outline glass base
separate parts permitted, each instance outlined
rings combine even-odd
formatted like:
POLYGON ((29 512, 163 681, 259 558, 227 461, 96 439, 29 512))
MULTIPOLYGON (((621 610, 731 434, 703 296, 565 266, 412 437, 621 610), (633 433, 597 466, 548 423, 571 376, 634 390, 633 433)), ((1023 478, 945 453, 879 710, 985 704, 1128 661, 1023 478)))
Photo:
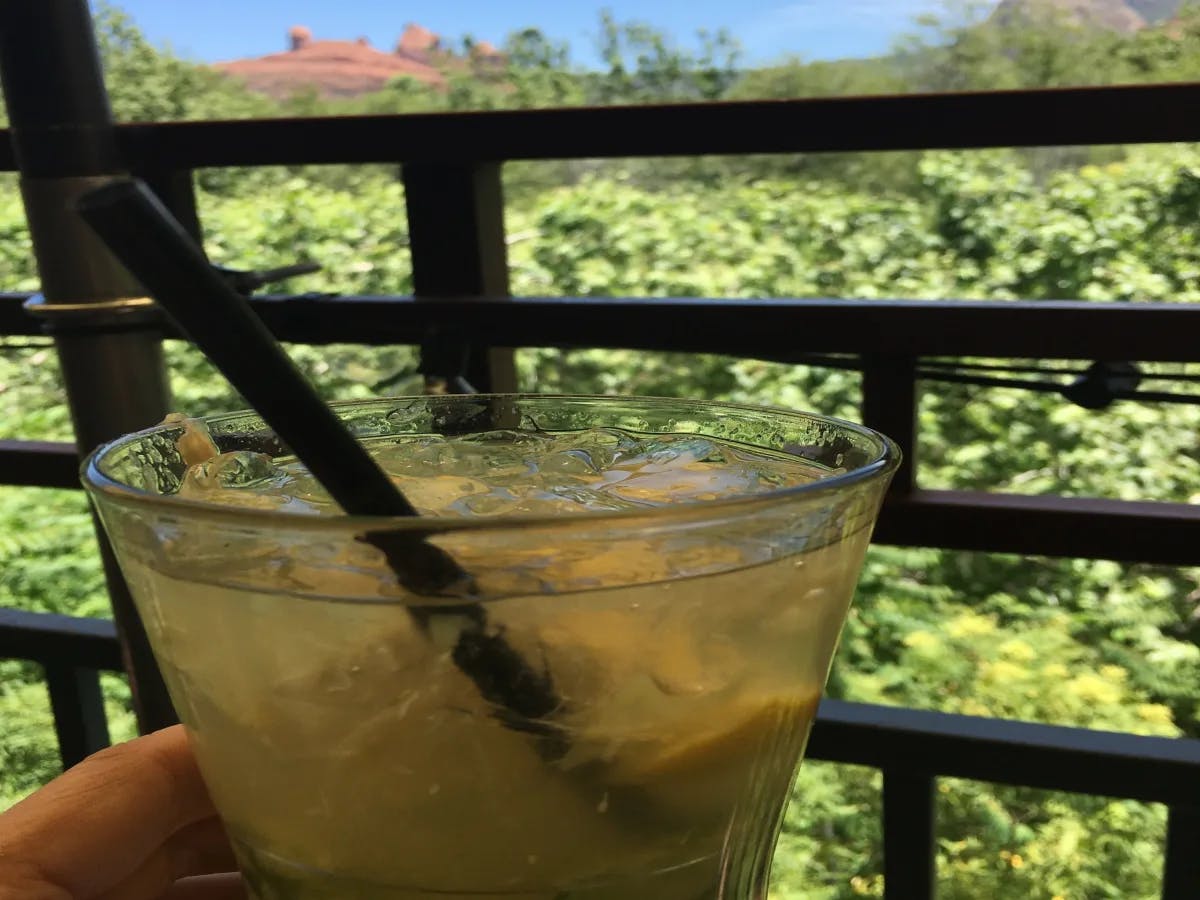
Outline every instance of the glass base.
POLYGON ((413 887, 369 881, 316 869, 285 860, 235 839, 234 844, 252 900, 478 900, 491 897, 506 900, 716 900, 720 897, 719 862, 716 858, 701 859, 687 865, 666 870, 631 874, 604 882, 546 887, 464 891, 446 888, 413 887))

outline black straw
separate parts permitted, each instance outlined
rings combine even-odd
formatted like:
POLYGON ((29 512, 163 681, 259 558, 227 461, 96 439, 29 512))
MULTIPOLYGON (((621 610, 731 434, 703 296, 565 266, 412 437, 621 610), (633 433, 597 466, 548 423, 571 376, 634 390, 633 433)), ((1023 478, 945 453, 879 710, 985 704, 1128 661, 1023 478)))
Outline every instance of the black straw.
POLYGON ((80 214, 186 334, 238 390, 348 514, 374 516, 415 516, 417 512, 308 382, 247 303, 208 262, 192 240, 149 189, 139 182, 121 179, 86 194, 77 204, 80 214))
MULTIPOLYGON (((77 206, 82 217, 192 341, 211 360, 348 515, 404 518, 418 513, 303 376, 241 295, 212 267, 191 238, 142 181, 120 178, 83 196, 77 206)), ((509 726, 541 735, 543 753, 556 757, 565 750, 559 729, 540 720, 556 711, 561 704, 546 673, 531 668, 499 634, 489 634, 485 609, 478 603, 467 602, 450 606, 408 607, 416 622, 425 630, 432 616, 457 615, 464 624, 451 656, 487 700, 500 706, 498 717, 509 726)), ((418 531, 385 529, 368 531, 362 538, 383 551, 401 584, 420 595, 471 596, 474 582, 444 551, 428 543, 418 531)))

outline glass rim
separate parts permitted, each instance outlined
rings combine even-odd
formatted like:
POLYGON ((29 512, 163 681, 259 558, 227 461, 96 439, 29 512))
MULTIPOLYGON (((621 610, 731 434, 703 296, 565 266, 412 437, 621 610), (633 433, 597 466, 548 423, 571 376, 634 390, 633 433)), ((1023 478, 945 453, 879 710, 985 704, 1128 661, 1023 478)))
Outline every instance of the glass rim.
MULTIPOLYGON (((334 412, 400 401, 438 400, 579 401, 640 404, 658 407, 684 403, 710 410, 766 414, 796 421, 820 422, 878 443, 878 452, 855 468, 798 485, 710 500, 689 500, 656 507, 615 510, 590 510, 552 515, 539 513, 469 517, 428 515, 408 516, 318 515, 225 504, 140 489, 107 476, 100 467, 105 455, 153 434, 180 428, 180 423, 162 423, 103 442, 81 461, 80 479, 88 493, 127 506, 189 515, 246 526, 285 526, 289 529, 356 533, 381 530, 439 534, 460 531, 533 529, 577 524, 599 525, 644 520, 662 523, 717 518, 804 498, 820 496, 890 475, 899 465, 903 453, 891 438, 867 426, 833 416, 772 406, 701 399, 649 396, 519 393, 481 393, 475 394, 406 395, 330 402, 334 412)), ((207 424, 247 417, 262 417, 250 408, 194 418, 207 424)))

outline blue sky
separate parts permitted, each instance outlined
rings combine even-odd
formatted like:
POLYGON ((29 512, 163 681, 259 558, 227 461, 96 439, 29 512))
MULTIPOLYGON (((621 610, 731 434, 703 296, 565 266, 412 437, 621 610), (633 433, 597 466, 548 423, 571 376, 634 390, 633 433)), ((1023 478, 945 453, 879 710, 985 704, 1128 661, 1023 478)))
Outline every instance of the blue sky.
POLYGON ((390 49, 406 21, 416 21, 446 37, 472 36, 498 43, 512 30, 534 24, 552 37, 570 42, 577 62, 591 62, 599 9, 607 6, 619 20, 639 19, 684 40, 701 28, 729 28, 743 44, 747 61, 757 63, 794 53, 812 59, 870 55, 884 51, 898 34, 910 29, 914 15, 943 6, 935 0, 643 0, 506 0, 451 0, 430 4, 367 0, 114 0, 115 4, 129 13, 156 44, 168 43, 176 52, 194 60, 211 61, 258 55, 283 49, 286 29, 295 23, 309 26, 317 37, 352 39, 364 35, 376 46, 390 49))

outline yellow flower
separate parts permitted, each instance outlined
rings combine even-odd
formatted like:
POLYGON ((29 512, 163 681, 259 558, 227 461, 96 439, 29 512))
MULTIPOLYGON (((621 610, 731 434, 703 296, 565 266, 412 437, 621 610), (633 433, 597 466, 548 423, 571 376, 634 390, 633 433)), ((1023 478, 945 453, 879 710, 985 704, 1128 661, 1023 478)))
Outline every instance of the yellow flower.
POLYGON ((908 647, 915 649, 920 649, 939 645, 939 640, 937 636, 927 631, 914 631, 904 637, 904 644, 908 647))
POLYGON ((967 613, 957 617, 947 624, 946 630, 949 635, 956 638, 987 635, 993 633, 996 629, 996 624, 991 618, 971 613, 967 613))
POLYGON ((1137 705, 1136 712, 1139 718, 1151 724, 1168 726, 1174 724, 1172 714, 1170 708, 1162 704, 1150 703, 1145 703, 1137 705))
POLYGON ((1095 674, 1083 674, 1073 679, 1067 683, 1067 690, 1083 701, 1095 704, 1113 704, 1120 700, 1121 693, 1120 688, 1095 674))
POLYGON ((1024 865, 1024 861, 1021 855, 1017 854, 1012 854, 1009 860, 1010 865, 1015 869, 1021 869, 1024 865))
POLYGON ((1036 650, 1025 641, 1018 639, 1010 639, 999 646, 998 651, 1001 656, 1016 662, 1029 662, 1036 658, 1036 650))
POLYGON ((1128 674, 1127 670, 1122 667, 1110 664, 1102 666, 1099 671, 1100 675, 1106 679, 1111 681, 1126 682, 1128 674))
POLYGON ((982 665, 980 673, 982 678, 988 681, 1004 684, 1022 680, 1028 677, 1029 671, 1024 667, 1005 660, 1000 660, 995 662, 982 665))

